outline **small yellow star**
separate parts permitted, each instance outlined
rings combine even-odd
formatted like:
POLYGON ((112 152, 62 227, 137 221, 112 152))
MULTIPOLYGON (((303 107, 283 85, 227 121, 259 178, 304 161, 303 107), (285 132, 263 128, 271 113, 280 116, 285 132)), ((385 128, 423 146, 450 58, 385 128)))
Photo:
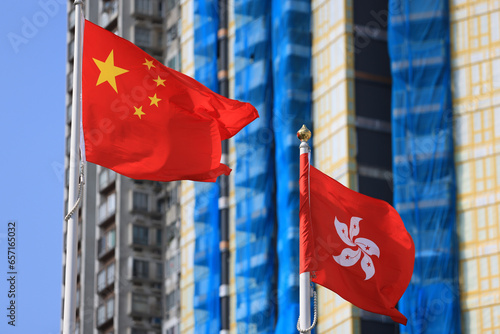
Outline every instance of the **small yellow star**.
POLYGON ((155 92, 154 96, 150 97, 148 95, 148 97, 151 101, 150 106, 154 104, 155 105, 158 107, 158 102, 162 100, 162 99, 157 98, 156 94, 155 92))
POLYGON ((118 93, 117 89, 116 80, 116 76, 120 75, 124 73, 128 72, 128 70, 118 67, 114 65, 114 54, 112 49, 105 62, 98 60, 94 58, 93 59, 95 63, 98 67, 100 71, 100 74, 96 86, 97 86, 105 82, 108 82, 114 90, 118 93))
POLYGON ((157 86, 161 86, 159 85, 165 86, 164 83, 166 80, 161 79, 159 75, 157 79, 153 79, 153 82, 154 80, 157 84, 157 86))
POLYGON ((153 60, 149 60, 149 62, 145 57, 145 63, 141 64, 144 65, 146 65, 148 68, 149 71, 151 68, 152 67, 156 67, 153 64, 153 60))
POLYGON ((135 115, 137 115, 141 120, 141 116, 146 114, 142 111, 142 106, 141 106, 138 108, 134 106, 135 110, 134 116, 135 115))

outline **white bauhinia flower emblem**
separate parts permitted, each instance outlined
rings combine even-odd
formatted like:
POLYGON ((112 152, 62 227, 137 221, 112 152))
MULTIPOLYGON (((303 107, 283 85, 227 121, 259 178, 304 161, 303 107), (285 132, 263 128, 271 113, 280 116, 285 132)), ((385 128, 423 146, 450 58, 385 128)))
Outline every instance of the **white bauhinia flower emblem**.
POLYGON ((352 266, 358 262, 362 254, 361 266, 366 275, 365 281, 369 279, 375 274, 375 269, 370 256, 373 255, 380 257, 380 251, 377 245, 371 240, 364 238, 355 238, 360 232, 359 223, 362 219, 358 217, 351 217, 349 232, 348 231, 347 225, 338 221, 337 217, 335 217, 335 227, 339 236, 346 245, 353 247, 357 247, 357 249, 347 248, 343 249, 340 255, 333 257, 336 262, 342 266, 347 267, 352 266))

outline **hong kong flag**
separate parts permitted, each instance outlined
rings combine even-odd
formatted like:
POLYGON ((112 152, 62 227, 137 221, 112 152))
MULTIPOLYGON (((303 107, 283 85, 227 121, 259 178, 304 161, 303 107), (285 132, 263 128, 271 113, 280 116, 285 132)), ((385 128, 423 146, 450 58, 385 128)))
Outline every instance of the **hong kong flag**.
POLYGON ((365 310, 390 316, 394 321, 406 325, 407 319, 395 307, 410 282, 413 270, 415 255, 414 243, 396 210, 386 202, 360 194, 347 188, 320 171, 309 165, 308 154, 302 154, 300 158, 301 171, 300 182, 300 272, 310 272, 312 281, 332 290, 346 300, 365 310))
POLYGON ((193 79, 163 65, 157 60, 130 42, 90 22, 85 20, 82 67, 82 123, 87 161, 106 167, 131 178, 159 181, 188 180, 214 182, 219 175, 231 173, 229 167, 221 163, 221 141, 230 138, 259 116, 256 110, 251 104, 229 99, 217 94, 193 79))

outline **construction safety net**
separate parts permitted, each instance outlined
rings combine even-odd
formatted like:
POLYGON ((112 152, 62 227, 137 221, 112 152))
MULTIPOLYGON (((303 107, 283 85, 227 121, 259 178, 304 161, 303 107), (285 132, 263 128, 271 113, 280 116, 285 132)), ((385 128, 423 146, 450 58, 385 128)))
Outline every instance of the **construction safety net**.
MULTIPOLYGON (((218 333, 220 329, 220 300, 219 295, 220 275, 219 224, 219 211, 218 207, 219 183, 207 183, 195 182, 195 189, 194 227, 195 231, 194 260, 193 266, 194 292, 193 306, 194 312, 194 334, 205 334, 218 333)), ((217 66, 217 34, 219 18, 217 7, 218 0, 194 0, 194 33, 195 79, 214 91, 218 93, 217 66)))
POLYGON ((277 288, 278 314, 275 333, 286 334, 297 333, 296 324, 299 313, 299 187, 298 179, 299 171, 299 142, 296 135, 303 123, 311 129, 311 9, 310 0, 287 1, 283 0, 272 0, 272 48, 273 70, 273 125, 275 144, 276 186, 277 230, 278 283, 277 288))
POLYGON ((236 305, 235 316, 238 333, 274 333, 276 314, 276 301, 274 289, 276 283, 275 220, 276 215, 275 206, 274 139, 272 127, 272 103, 273 99, 271 49, 271 2, 264 0, 235 0, 234 5, 235 33, 234 54, 235 82, 234 95, 236 99, 251 103, 258 111, 260 117, 247 126, 235 136, 236 158, 236 167, 234 171, 235 197, 236 206, 235 215, 235 261, 234 268, 236 288, 236 305))
POLYGON ((458 276, 458 242, 456 232, 455 201, 455 179, 453 151, 449 37, 450 33, 448 0, 411 1, 407 0, 389 0, 389 10, 388 43, 391 60, 392 82, 392 129, 393 151, 394 203, 415 243, 416 253, 413 277, 409 286, 399 303, 399 309, 408 319, 408 325, 400 327, 400 333, 461 333, 458 276))

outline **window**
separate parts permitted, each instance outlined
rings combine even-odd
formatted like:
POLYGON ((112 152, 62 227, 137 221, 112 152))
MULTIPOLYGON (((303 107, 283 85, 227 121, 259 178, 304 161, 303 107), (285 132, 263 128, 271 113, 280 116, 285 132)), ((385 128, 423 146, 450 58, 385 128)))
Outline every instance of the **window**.
POLYGON ((172 224, 166 226, 165 241, 167 243, 178 236, 179 236, 179 231, 176 225, 176 223, 172 223, 172 224))
POLYGON ((97 309, 97 324, 98 326, 102 325, 105 321, 105 307, 104 305, 100 305, 97 309))
POLYGON ((115 181, 116 177, 116 173, 108 169, 102 169, 102 170, 99 176, 99 182, 100 190, 104 189, 105 188, 114 181, 115 181))
POLYGON ((107 204, 108 214, 112 214, 115 212, 116 206, 116 193, 111 193, 107 198, 107 204))
POLYGON ((73 59, 74 55, 74 38, 68 45, 68 58, 69 60, 73 59))
POLYGON ((179 53, 174 56, 175 57, 170 58, 167 62, 167 66, 177 71, 180 71, 181 68, 180 63, 180 53, 179 53))
POLYGON ((179 0, 167 0, 167 11, 168 11, 172 10, 175 6, 179 4, 179 0))
POLYGON ((139 192, 133 192, 133 210, 144 211, 148 211, 148 194, 143 193, 139 192))
POLYGON ((103 290, 106 286, 106 272, 107 271, 103 270, 102 271, 98 273, 97 280, 97 291, 99 292, 103 290))
POLYGON ((103 189, 106 185, 107 187, 108 181, 108 174, 106 170, 102 170, 99 176, 99 179, 100 189, 103 189))
POLYGON ((110 298, 102 304, 97 308, 97 325, 99 326, 101 325, 108 320, 112 318, 113 318, 114 312, 114 298, 110 298))
POLYGON ((67 107, 67 113, 66 115, 67 119, 66 119, 68 124, 71 123, 72 115, 72 104, 71 101, 67 107))
POLYGON ((162 243, 162 230, 160 229, 156 229, 156 246, 161 247, 162 243))
POLYGON ((173 41, 178 38, 180 30, 179 27, 180 27, 180 23, 177 23, 168 29, 166 34, 167 44, 168 46, 173 41))
POLYGON ((148 297, 144 295, 138 294, 133 294, 132 297, 132 312, 148 313, 149 309, 148 304, 148 297))
POLYGON ((114 283, 114 279, 115 263, 113 262, 99 272, 97 278, 97 291, 100 292, 106 288, 107 287, 114 283))
POLYGON ((115 247, 116 243, 116 232, 113 228, 113 230, 109 231, 107 235, 107 245, 109 249, 111 249, 115 247))
POLYGON ((177 307, 180 303, 180 291, 179 289, 175 289, 170 293, 166 295, 166 309, 167 311, 171 309, 172 308, 177 307))
POLYGON ((132 273, 134 278, 149 278, 149 262, 147 261, 134 259, 133 262, 133 273, 132 273))
POLYGON ((113 317, 114 313, 114 298, 110 298, 106 303, 106 315, 107 319, 111 319, 113 317))
POLYGON ((147 330, 140 329, 134 328, 132 328, 131 333, 132 334, 148 334, 147 330))
POLYGON ((107 285, 112 285, 110 284, 114 283, 115 264, 116 263, 111 263, 107 268, 107 285))
POLYGON ((136 13, 141 14, 150 14, 151 10, 151 0, 135 0, 135 9, 136 13))
POLYGON ((157 200, 156 212, 157 211, 159 213, 165 213, 165 199, 162 198, 162 199, 157 200))
POLYGON ((67 77, 67 87, 72 90, 73 88, 73 72, 70 72, 67 77))
POLYGON ((98 241, 98 256, 101 257, 107 253, 108 252, 114 249, 116 244, 116 233, 115 229, 114 229, 105 233, 98 241))
POLYGON ((163 8, 164 7, 163 0, 158 0, 157 5, 157 10, 154 14, 158 16, 164 17, 164 13, 163 8))
POLYGON ((118 9, 118 1, 114 0, 110 0, 112 1, 105 1, 103 4, 103 12, 110 14, 110 16, 117 13, 118 9))
POLYGON ((163 267, 162 263, 157 263, 156 274, 156 279, 158 280, 162 280, 163 278, 163 267))
POLYGON ((102 197, 102 202, 100 206, 99 207, 99 221, 102 222, 106 220, 110 217, 115 214, 116 206, 116 193, 112 193, 107 196, 103 198, 102 197))
POLYGON ((166 334, 179 334, 180 332, 179 327, 180 326, 176 325, 175 326, 170 328, 166 330, 166 334))
POLYGON ((178 252, 171 257, 172 258, 167 259, 166 264, 166 275, 172 275, 177 273, 180 272, 180 252, 178 252))
POLYGON ((151 32, 149 29, 141 27, 135 27, 135 44, 142 46, 150 46, 151 44, 151 32))
POLYGON ((133 243, 135 244, 144 245, 148 245, 149 241, 149 236, 148 238, 149 230, 147 227, 134 225, 133 228, 133 243))

